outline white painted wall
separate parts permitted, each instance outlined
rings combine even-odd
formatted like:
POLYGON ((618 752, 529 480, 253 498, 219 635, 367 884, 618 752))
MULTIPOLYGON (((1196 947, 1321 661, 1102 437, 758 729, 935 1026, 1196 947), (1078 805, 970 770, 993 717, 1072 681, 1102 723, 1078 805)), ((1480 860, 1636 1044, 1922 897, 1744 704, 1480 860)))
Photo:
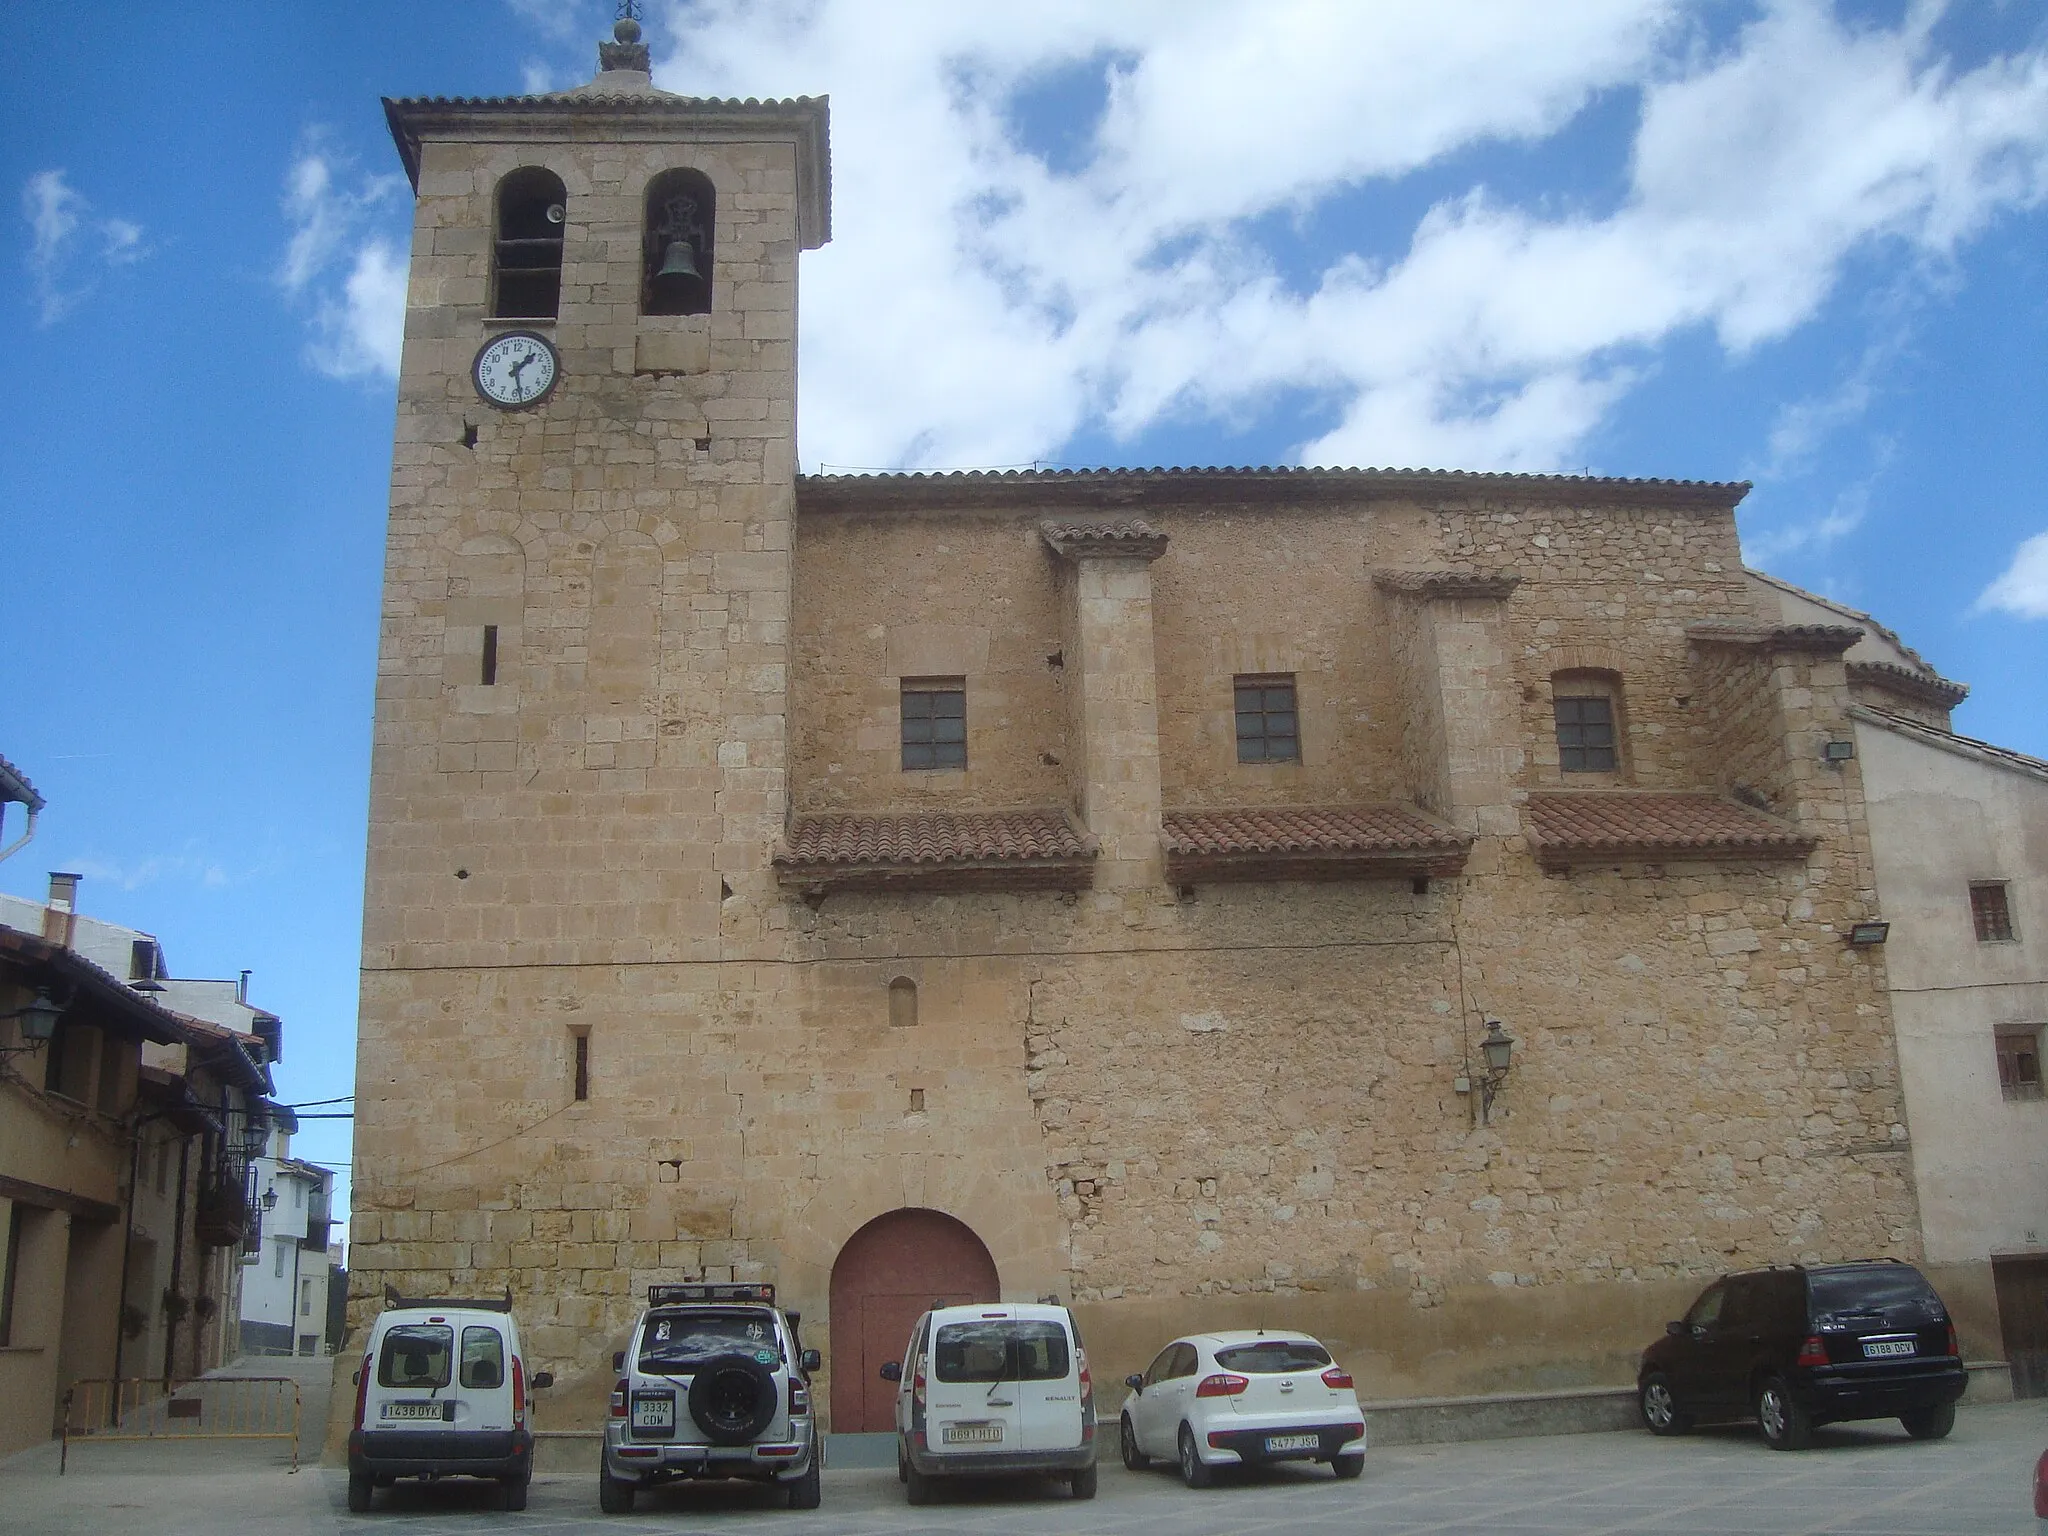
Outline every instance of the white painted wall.
POLYGON ((1993 1254, 2048 1253, 2048 1101, 2008 1101, 2001 1096, 1994 1045, 1997 1024, 2048 1024, 2048 770, 1970 755, 1966 744, 1942 747, 1925 734, 1859 717, 1857 743, 1869 810, 1881 912, 1892 923, 1886 955, 1927 1254, 1936 1263, 1981 1261, 1993 1254), (2007 881, 2016 941, 1982 944, 1976 940, 1967 892, 1972 881, 2007 881))

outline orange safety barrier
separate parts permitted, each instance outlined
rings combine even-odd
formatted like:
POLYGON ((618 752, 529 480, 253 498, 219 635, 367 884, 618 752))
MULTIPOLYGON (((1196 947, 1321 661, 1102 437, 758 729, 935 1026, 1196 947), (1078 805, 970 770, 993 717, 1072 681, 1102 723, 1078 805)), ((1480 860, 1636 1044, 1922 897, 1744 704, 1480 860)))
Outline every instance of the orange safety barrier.
POLYGON ((66 1469, 70 1440, 227 1439, 280 1439, 290 1441, 292 1472, 297 1473, 302 1400, 298 1381, 284 1377, 207 1377, 181 1382, 159 1378, 85 1378, 73 1383, 64 1395, 60 1428, 60 1476, 66 1469))

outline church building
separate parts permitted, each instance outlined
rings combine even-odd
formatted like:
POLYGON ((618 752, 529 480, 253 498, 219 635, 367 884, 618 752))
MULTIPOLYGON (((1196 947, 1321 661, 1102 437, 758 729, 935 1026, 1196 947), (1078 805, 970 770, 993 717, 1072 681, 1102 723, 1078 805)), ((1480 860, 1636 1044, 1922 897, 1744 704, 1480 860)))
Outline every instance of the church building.
MULTIPOLYGON (((1773 1262, 1921 1252, 1882 935, 1852 699, 1853 624, 1791 621, 1745 577, 1733 514, 1746 485, 1446 471, 1243 469, 802 476, 797 470, 799 264, 832 236, 827 102, 688 99, 654 88, 636 26, 622 22, 592 83, 557 95, 385 103, 416 201, 376 695, 353 1185, 352 1321, 384 1292, 513 1293, 531 1353, 560 1380, 551 1425, 596 1424, 613 1350, 656 1280, 771 1280, 823 1356, 829 1429, 886 1428, 890 1388, 876 1375, 932 1300, 1060 1298, 1074 1307, 1100 1387, 1198 1326, 1304 1327, 1332 1346, 1370 1400, 1615 1384, 1709 1275, 1773 1262)), ((1954 1294, 1968 1354, 1985 1354, 1997 1330, 1954 1294)))

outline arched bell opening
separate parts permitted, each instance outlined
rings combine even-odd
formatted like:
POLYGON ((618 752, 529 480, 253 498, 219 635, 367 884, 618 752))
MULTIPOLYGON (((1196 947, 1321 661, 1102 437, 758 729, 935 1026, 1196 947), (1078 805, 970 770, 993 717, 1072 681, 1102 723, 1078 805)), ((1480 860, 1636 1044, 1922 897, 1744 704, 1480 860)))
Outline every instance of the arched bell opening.
POLYGON ((643 242, 643 313, 650 315, 708 314, 711 310, 715 220, 715 193, 711 181, 699 170, 679 169, 662 173, 648 185, 643 242))
POLYGON ((887 1213, 859 1228, 843 1246, 832 1268, 829 1297, 830 1316, 832 1428, 836 1433, 891 1430, 896 1387, 878 1376, 884 1362, 901 1361, 913 1323, 933 1305, 998 1301, 1000 1290, 996 1265, 987 1248, 969 1226, 940 1211, 907 1207, 887 1213))
POLYGON ((492 312, 495 319, 540 319, 558 317, 568 196, 561 178, 543 167, 525 167, 507 174, 497 186, 493 259, 492 312))

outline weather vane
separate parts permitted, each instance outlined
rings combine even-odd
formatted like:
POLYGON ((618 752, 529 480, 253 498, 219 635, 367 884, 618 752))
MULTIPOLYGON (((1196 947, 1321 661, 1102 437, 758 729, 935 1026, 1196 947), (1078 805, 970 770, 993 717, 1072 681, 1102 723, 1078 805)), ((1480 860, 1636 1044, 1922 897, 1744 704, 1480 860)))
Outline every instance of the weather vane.
POLYGON ((615 19, 624 20, 643 21, 644 17, 640 13, 640 7, 639 0, 618 0, 615 19))

